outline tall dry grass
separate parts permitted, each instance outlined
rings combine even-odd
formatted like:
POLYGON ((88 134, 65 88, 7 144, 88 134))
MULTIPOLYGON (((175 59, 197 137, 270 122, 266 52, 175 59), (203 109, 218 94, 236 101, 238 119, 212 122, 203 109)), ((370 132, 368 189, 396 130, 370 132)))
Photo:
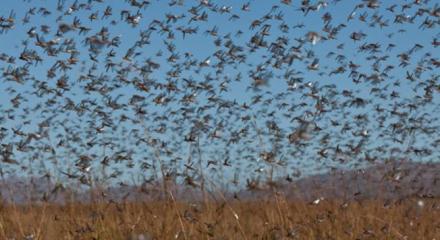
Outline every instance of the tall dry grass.
POLYGON ((70 203, 63 205, 48 203, 21 205, 3 204, 0 210, 0 239, 152 239, 440 239, 440 199, 406 199, 398 201, 386 202, 382 200, 369 200, 345 202, 336 200, 330 201, 324 200, 316 204, 299 201, 288 201, 280 196, 274 195, 270 199, 241 201, 237 200, 223 201, 189 202, 177 201, 172 198, 162 201, 117 203, 113 202, 87 203, 70 203))

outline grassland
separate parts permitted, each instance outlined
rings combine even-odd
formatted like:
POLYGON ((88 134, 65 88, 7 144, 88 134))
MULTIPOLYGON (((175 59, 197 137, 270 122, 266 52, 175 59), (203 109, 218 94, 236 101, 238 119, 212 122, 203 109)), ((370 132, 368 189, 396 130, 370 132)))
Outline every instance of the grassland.
POLYGON ((0 210, 0 239, 134 239, 140 240, 151 239, 440 239, 440 199, 428 199, 410 198, 392 201, 376 200, 353 201, 347 202, 336 200, 323 200, 318 203, 298 201, 288 201, 281 196, 275 194, 265 199, 240 201, 239 200, 194 202, 177 201, 172 198, 161 201, 137 202, 120 202, 70 203, 61 205, 52 203, 29 204, 25 205, 3 204, 0 210))

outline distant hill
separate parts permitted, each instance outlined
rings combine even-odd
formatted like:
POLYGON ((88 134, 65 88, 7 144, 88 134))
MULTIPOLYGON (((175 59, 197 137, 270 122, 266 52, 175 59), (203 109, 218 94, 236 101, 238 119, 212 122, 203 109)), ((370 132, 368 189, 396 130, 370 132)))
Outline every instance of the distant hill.
MULTIPOLYGON (((361 199, 382 198, 386 199, 395 198, 400 198, 412 196, 435 197, 440 196, 440 163, 420 163, 400 161, 401 162, 390 162, 386 164, 379 164, 364 169, 343 171, 344 170, 336 170, 323 174, 309 176, 290 182, 283 180, 275 182, 275 190, 281 192, 287 197, 293 199, 302 199, 309 200, 316 199, 320 197, 326 198, 361 199)), ((240 195, 245 198, 254 197, 261 197, 269 193, 267 186, 263 186, 263 190, 259 190, 252 192, 246 191, 241 191, 240 195)))
MULTIPOLYGON (((243 190, 233 193, 223 193, 228 198, 235 197, 244 200, 248 200, 256 198, 271 198, 275 190, 290 199, 310 201, 319 198, 332 199, 336 198, 341 199, 395 199, 413 196, 426 197, 440 197, 440 163, 419 163, 404 161, 378 164, 364 169, 352 170, 336 170, 322 174, 308 176, 289 182, 283 179, 271 184, 260 184, 260 188, 253 190, 243 190)), ((0 194, 4 200, 20 203, 32 201, 40 201, 44 199, 55 202, 63 202, 73 196, 73 200, 88 201, 93 197, 89 192, 74 193, 68 189, 59 188, 53 183, 44 178, 23 179, 15 177, 0 182, 0 194)), ((161 184, 153 184, 144 186, 115 186, 108 188, 104 191, 97 191, 92 195, 96 198, 116 201, 125 200, 134 201, 138 200, 149 201, 164 197, 161 184)), ((201 198, 201 193, 197 189, 187 186, 178 186, 169 184, 168 189, 172 191, 177 199, 195 200, 201 198)), ((207 195, 215 197, 216 193, 207 195)))

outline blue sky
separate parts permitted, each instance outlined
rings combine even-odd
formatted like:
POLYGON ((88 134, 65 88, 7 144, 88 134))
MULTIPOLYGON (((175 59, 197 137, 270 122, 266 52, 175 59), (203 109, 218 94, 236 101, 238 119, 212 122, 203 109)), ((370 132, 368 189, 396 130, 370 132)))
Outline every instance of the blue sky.
MULTIPOLYGON (((94 35, 104 27, 108 28, 109 38, 120 37, 121 43, 119 47, 104 47, 97 57, 100 62, 96 64, 95 75, 107 76, 110 85, 115 83, 116 72, 105 70, 105 54, 113 49, 116 54, 115 60, 125 66, 135 63, 141 64, 150 58, 162 66, 147 77, 153 81, 165 83, 166 73, 173 67, 165 60, 170 56, 164 43, 166 36, 155 32, 150 35, 150 44, 135 49, 138 54, 131 63, 121 59, 138 39, 141 32, 147 30, 150 23, 155 19, 164 20, 165 14, 186 15, 184 19, 169 26, 174 29, 175 37, 172 41, 181 58, 178 62, 182 62, 186 53, 191 53, 198 62, 211 58, 211 65, 218 63, 213 54, 224 47, 216 48, 213 42, 217 38, 203 32, 218 26, 218 37, 230 33, 234 44, 247 48, 246 44, 259 28, 251 30, 250 23, 270 12, 283 15, 284 23, 292 29, 287 33, 282 33, 277 27, 282 21, 270 20, 271 28, 266 40, 269 44, 281 36, 289 39, 289 47, 298 45, 295 39, 303 38, 309 32, 318 32, 324 35, 322 15, 328 12, 332 17, 331 26, 346 25, 334 40, 321 41, 316 44, 304 43, 302 54, 315 54, 305 61, 295 61, 292 66, 279 69, 268 68, 266 72, 272 72, 268 85, 261 88, 261 92, 255 92, 247 88, 253 82, 248 73, 265 60, 270 51, 260 49, 248 55, 245 63, 230 65, 218 76, 209 68, 183 70, 181 77, 201 82, 208 73, 215 78, 218 87, 224 79, 236 77, 239 72, 242 76, 241 82, 230 81, 227 92, 215 91, 223 100, 249 104, 257 93, 265 99, 287 91, 286 71, 291 71, 304 78, 304 83, 311 82, 318 85, 335 84, 339 90, 358 91, 357 95, 372 99, 374 103, 390 108, 398 100, 373 98, 370 91, 373 86, 369 83, 354 84, 348 76, 349 71, 343 74, 329 76, 327 73, 341 65, 333 57, 339 55, 346 57, 340 61, 347 65, 350 61, 360 65, 360 72, 372 72, 371 66, 375 59, 365 60, 370 55, 358 50, 363 43, 380 43, 382 51, 377 56, 389 56, 380 66, 381 70, 388 65, 396 66, 379 86, 400 93, 399 101, 410 100, 422 91, 412 92, 416 84, 405 81, 406 71, 412 71, 427 52, 434 58, 440 52, 430 43, 440 35, 436 29, 423 29, 419 27, 425 17, 420 17, 412 24, 394 24, 395 16, 401 12, 401 6, 409 1, 393 1, 397 6, 394 15, 385 9, 392 4, 385 0, 379 9, 362 8, 354 11, 352 20, 346 21, 359 1, 329 1, 328 6, 305 14, 299 10, 299 3, 295 2, 288 6, 277 1, 250 1, 250 11, 246 12, 240 9, 247 1, 210 1, 219 5, 230 7, 230 13, 213 13, 206 10, 210 20, 188 23, 189 8, 198 5, 199 1, 184 1, 182 6, 169 6, 167 1, 152 1, 148 7, 139 10, 142 17, 137 27, 120 20, 120 11, 127 10, 134 14, 139 11, 124 1, 93 2, 90 10, 83 10, 64 16, 57 21, 56 1, 41 1, 6 1, 0 11, 0 16, 8 16, 12 9, 18 20, 14 29, 0 35, 0 52, 17 57, 15 66, 24 66, 24 62, 17 58, 24 47, 21 42, 29 40, 29 47, 42 55, 44 60, 41 64, 30 67, 30 74, 38 80, 54 86, 56 80, 46 78, 46 71, 58 60, 67 58, 68 54, 63 53, 55 57, 47 57, 41 48, 34 47, 35 39, 28 39, 27 33, 32 26, 48 25, 52 31, 42 37, 47 41, 58 38, 55 34, 59 23, 71 23, 76 16, 91 31, 84 36, 72 31, 63 35, 59 40, 73 39, 78 50, 80 63, 67 72, 71 89, 59 97, 48 95, 40 97, 29 93, 33 91, 32 80, 21 85, 4 79, 0 79, 0 92, 1 110, 11 109, 10 100, 19 93, 29 101, 20 106, 32 108, 52 98, 56 99, 56 105, 63 106, 67 97, 77 104, 86 99, 95 99, 101 107, 108 99, 96 93, 85 93, 84 88, 86 82, 77 81, 93 65, 84 41, 86 37, 94 35), (410 50, 417 43, 423 45, 422 49, 411 54, 410 64, 407 68, 399 67, 399 54, 410 50), (30 7, 47 9, 53 13, 45 18, 38 14, 30 17, 29 23, 23 25, 21 21, 30 7), (389 26, 368 26, 370 21, 362 22, 357 17, 366 13, 369 20, 375 15, 381 17, 389 26), (198 33, 184 37, 175 29, 179 27, 198 27, 198 33), (315 58, 320 59, 320 71, 308 71, 307 66, 315 58), (367 35, 362 41, 354 41, 348 37, 354 32, 361 32, 367 35), (112 6, 113 15, 106 19, 101 19, 102 13, 107 6, 112 6), (99 16, 95 21, 89 20, 89 16, 97 11, 99 16), (230 22, 231 14, 236 14, 241 18, 230 22), (392 86, 393 81, 401 79, 401 86, 392 86), (397 45, 390 51, 384 51, 389 44, 397 45), (15 89, 15 94, 6 93, 8 88, 15 89), (234 35, 239 29, 244 33, 239 37, 234 35), (304 24, 304 28, 292 28, 299 24, 304 24), (117 25, 111 25, 112 20, 118 21, 117 25), (275 4, 280 7, 271 10, 275 4), (329 51, 335 54, 328 57, 329 51), (342 44, 344 48, 336 48, 342 44), (160 51, 162 56, 156 55, 160 51)), ((78 152, 85 154, 94 154, 101 158, 105 155, 132 148, 137 137, 130 138, 129 129, 142 129, 141 125, 124 124, 105 130, 103 134, 94 136, 87 133, 97 116, 90 112, 82 116, 67 112, 45 113, 44 108, 24 113, 22 118, 2 121, 1 125, 29 132, 35 132, 39 123, 53 114, 58 121, 51 133, 50 145, 54 145, 68 134, 61 127, 75 127, 83 143, 96 139, 114 138, 117 147, 106 151, 100 147, 76 146, 78 152), (31 124, 24 124, 27 119, 31 124)), ((245 143, 234 145, 225 145, 225 141, 218 143, 205 139, 204 162, 212 158, 221 163, 228 155, 234 168, 212 171, 213 176, 220 175, 230 178, 235 169, 253 169, 244 175, 253 175, 255 171, 261 168, 267 169, 267 165, 259 161, 255 146, 259 146, 256 135, 247 139, 245 143)), ((287 174, 298 169, 327 169, 340 163, 315 161, 316 146, 310 146, 305 153, 289 154, 290 149, 283 149, 279 157, 283 159, 289 167, 280 167, 280 174, 287 174)), ((196 157, 191 153, 193 146, 183 142, 180 131, 168 129, 164 134, 150 133, 180 151, 171 156, 163 156, 163 162, 182 167, 196 157)), ((29 166, 40 166, 44 169, 56 169, 55 175, 74 166, 77 153, 61 148, 52 162, 44 160, 48 153, 25 153, 22 159, 29 159, 29 166)), ((147 96, 146 107, 149 116, 144 119, 148 128, 155 129, 159 123, 149 117, 182 108, 177 99, 165 108, 151 103, 152 99, 160 94, 160 90, 152 90, 147 96)), ((238 123, 239 118, 226 112, 216 112, 210 125, 214 126, 221 122, 236 130, 245 127, 238 123)), ((126 102, 134 94, 142 94, 131 85, 122 85, 108 94, 113 98, 121 94, 117 101, 126 102)), ((134 147, 135 165, 154 162, 154 149, 141 149, 134 147)), ((273 118, 286 132, 296 128, 290 118, 278 111, 273 118)), ((255 124, 263 128, 269 118, 259 111, 265 108, 257 103, 248 113, 257 117, 255 124)), ((432 120, 438 118, 438 96, 434 95, 434 103, 420 110, 420 114, 430 112, 432 120)), ((115 163, 113 167, 123 172, 123 180, 138 173, 138 168, 131 169, 124 167, 124 163, 115 163)), ((362 109, 344 109, 333 115, 347 114, 346 119, 356 114, 369 113, 372 108, 362 109)), ((122 113, 133 116, 133 110, 110 110, 111 119, 118 119, 122 113)), ((293 104, 301 99, 301 95, 287 95, 283 101, 293 104)), ((425 70, 420 77, 421 81, 437 74, 438 70, 425 70)), ((197 95, 196 108, 205 105, 208 95, 197 95)), ((416 6, 404 11, 403 15, 413 16, 419 7, 416 6)), ((268 151, 273 147, 269 136, 263 140, 268 151)), ((193 121, 181 122, 188 133, 193 121)), ((136 72, 126 74, 128 79, 141 78, 136 72)), ((378 141, 370 140, 371 147, 386 141, 377 137, 378 141)), ((377 124, 373 121, 369 131, 379 136, 375 129, 377 124)), ((0 67, 5 69, 13 65, 0 61, 0 67)), ((184 89, 180 96, 192 94, 191 89, 184 89)), ((75 1, 65 1, 64 11, 75 1)), ((277 110, 275 106, 270 104, 265 111, 277 110)), ((435 1, 431 1, 424 6, 433 8, 435 1)), ((424 136, 420 136, 419 141, 423 146, 424 136)), ((19 141, 13 136, 6 141, 19 141)), ((16 109, 19 114, 24 109, 16 109)), ((63 74, 58 72, 56 79, 63 74)), ((95 125, 101 124, 102 118, 95 125)), ((149 171, 145 176, 153 174, 149 171)), ((95 171, 100 168, 96 165, 95 171)))

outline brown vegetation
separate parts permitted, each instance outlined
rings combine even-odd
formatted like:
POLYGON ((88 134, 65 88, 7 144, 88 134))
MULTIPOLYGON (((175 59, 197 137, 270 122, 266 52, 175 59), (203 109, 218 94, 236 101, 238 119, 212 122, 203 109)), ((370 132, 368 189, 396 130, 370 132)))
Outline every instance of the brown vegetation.
POLYGON ((62 205, 44 203, 37 205, 3 205, 1 209, 0 239, 171 239, 438 239, 440 235, 440 201, 436 199, 419 199, 415 198, 395 201, 369 200, 347 202, 322 200, 318 202, 287 201, 281 196, 275 194, 269 198, 259 201, 248 201, 231 200, 227 202, 215 201, 191 203, 187 202, 175 202, 172 197, 167 201, 136 203, 132 202, 118 203, 113 202, 84 204, 74 203, 62 205))
POLYGON ((146 186, 121 186, 109 188, 96 188, 91 191, 84 191, 74 194, 73 189, 56 190, 58 186, 40 179, 33 179, 31 184, 23 179, 5 181, 0 187, 4 201, 0 209, 0 239, 119 239, 134 240, 157 239, 440 239, 440 197, 435 179, 440 165, 436 164, 390 163, 361 170, 338 171, 301 178, 292 182, 282 180, 273 184, 258 183, 258 188, 233 192, 218 190, 213 183, 214 191, 201 192, 199 188, 177 185, 156 183, 146 186))

